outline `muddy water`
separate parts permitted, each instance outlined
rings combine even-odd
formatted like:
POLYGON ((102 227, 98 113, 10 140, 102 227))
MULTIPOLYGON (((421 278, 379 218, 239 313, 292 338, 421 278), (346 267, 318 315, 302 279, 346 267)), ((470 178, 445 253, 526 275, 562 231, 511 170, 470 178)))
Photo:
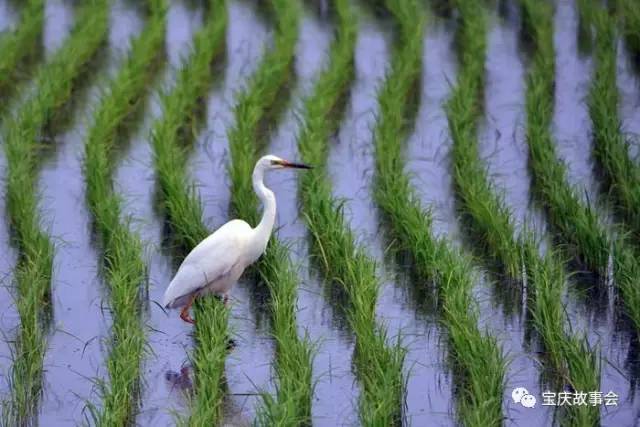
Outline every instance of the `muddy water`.
POLYGON ((626 134, 630 147, 630 153, 636 163, 640 162, 640 74, 630 58, 624 48, 623 43, 618 43, 617 68, 617 77, 618 89, 620 93, 620 114, 622 122, 622 131, 626 134))

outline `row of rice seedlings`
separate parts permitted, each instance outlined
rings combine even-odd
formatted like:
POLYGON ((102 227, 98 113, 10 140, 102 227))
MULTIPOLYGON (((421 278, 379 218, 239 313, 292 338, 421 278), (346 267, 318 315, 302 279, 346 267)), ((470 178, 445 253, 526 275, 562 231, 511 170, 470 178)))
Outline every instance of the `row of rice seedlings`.
MULTIPOLYGON (((594 147, 595 155, 601 165, 612 194, 617 202, 616 206, 636 237, 640 237, 640 168, 631 158, 627 141, 621 131, 622 125, 619 113, 619 92, 617 86, 616 36, 615 21, 608 13, 606 9, 597 6, 591 13, 595 34, 594 51, 595 69, 588 101, 593 127, 594 147)), ((586 4, 582 7, 593 7, 593 4, 586 4)))
MULTIPOLYGON (((563 331, 562 325, 567 321, 562 302, 562 284, 566 282, 565 269, 557 254, 550 250, 539 263, 527 262, 527 271, 535 288, 533 316, 536 328, 539 332, 551 363, 560 372, 563 382, 567 383, 575 390, 598 390, 600 367, 597 352, 589 347, 586 337, 578 337, 563 331)), ((551 5, 530 0, 521 0, 523 24, 534 48, 527 79, 526 108, 527 116, 526 137, 530 146, 538 144, 546 138, 550 138, 549 129, 553 112, 554 59, 553 36, 553 13, 551 5)), ((598 425, 599 413, 598 408, 574 406, 565 410, 566 422, 573 425, 598 425)))
POLYGON ((574 259, 578 260, 591 271, 605 277, 610 266, 609 262, 611 257, 613 264, 613 278, 615 284, 621 292, 626 312, 632 320, 636 328, 640 331, 640 290, 634 283, 640 275, 640 267, 633 251, 623 238, 609 238, 606 229, 600 222, 594 207, 582 203, 575 190, 567 181, 565 165, 559 160, 555 150, 555 145, 551 132, 553 113, 555 74, 555 60, 552 37, 552 23, 546 19, 540 22, 529 17, 533 13, 532 6, 524 9, 523 21, 528 33, 534 36, 536 51, 527 97, 527 111, 528 121, 536 120, 527 126, 527 139, 530 155, 530 163, 535 178, 534 189, 538 196, 545 204, 550 224, 555 228, 557 237, 563 240, 566 252, 574 259))
MULTIPOLYGON (((460 15, 459 29, 457 34, 462 64, 457 84, 447 106, 447 113, 454 143, 453 152, 456 184, 462 196, 462 202, 472 224, 480 233, 486 246, 511 278, 525 277, 531 285, 529 308, 551 366, 561 375, 562 383, 567 383, 577 390, 597 389, 599 382, 598 358, 589 348, 585 338, 579 338, 566 334, 564 329, 565 317, 561 300, 565 281, 564 266, 552 250, 542 257, 538 253, 537 244, 532 233, 523 232, 519 240, 515 235, 511 215, 500 196, 493 190, 478 153, 476 127, 480 115, 484 84, 484 66, 486 58, 486 22, 482 5, 472 1, 460 0, 457 4, 460 15)), ((598 409, 591 407, 573 407, 566 411, 565 423, 574 425, 595 424, 599 418, 598 409)), ((535 126, 537 117, 528 117, 528 124, 535 126)), ((535 93, 538 88, 531 84, 527 91, 535 93)), ((542 13, 543 5, 537 5, 537 13, 542 13)))
POLYGON ((485 12, 480 2, 456 1, 460 14, 459 29, 455 35, 461 63, 457 86, 452 89, 452 94, 446 105, 448 121, 453 141, 452 154, 454 162, 454 180, 465 223, 477 237, 483 253, 487 253, 509 278, 516 279, 521 278, 522 261, 519 241, 514 239, 515 229, 511 213, 505 203, 501 194, 495 192, 487 176, 487 172, 479 157, 476 132, 477 128, 477 120, 482 111, 487 32, 485 12))
MULTIPOLYGON (((297 0, 272 0, 270 6, 276 25, 273 47, 266 51, 257 69, 250 79, 246 88, 239 96, 234 109, 235 125, 228 133, 231 158, 229 169, 232 184, 231 205, 232 211, 252 224, 257 224, 259 216, 258 204, 251 183, 252 171, 260 149, 268 132, 264 132, 269 111, 277 108, 279 95, 290 78, 299 28, 300 5, 297 0)), ((276 359, 274 365, 277 380, 275 397, 264 393, 265 405, 258 413, 258 423, 265 425, 299 425, 311 423, 311 404, 313 392, 312 370, 313 348, 307 337, 299 338, 296 328, 296 309, 298 277, 291 263, 288 248, 274 236, 270 241, 265 253, 257 265, 257 272, 268 288, 272 333, 276 341, 276 359)))
POLYGON ((7 206, 13 241, 18 249, 19 255, 14 275, 16 287, 16 303, 21 325, 14 344, 13 355, 14 361, 10 381, 12 397, 4 416, 16 425, 31 415, 37 404, 42 387, 43 360, 46 347, 46 326, 52 315, 51 292, 50 286, 54 248, 51 240, 41 226, 41 219, 38 207, 37 174, 39 152, 43 147, 45 127, 50 124, 54 115, 71 98, 75 84, 107 36, 109 12, 107 2, 102 0, 88 3, 78 12, 77 23, 68 39, 48 64, 40 69, 36 79, 33 95, 23 103, 5 125, 4 143, 7 161, 7 206))
POLYGON ((635 0, 617 0, 616 6, 622 25, 621 26, 627 49, 631 52, 637 67, 640 67, 640 8, 635 0))
POLYGON ((103 384, 104 404, 100 411, 91 411, 95 425, 128 425, 132 420, 139 396, 140 372, 145 343, 145 334, 140 317, 142 308, 141 293, 146 274, 146 267, 143 257, 143 245, 138 235, 130 229, 129 220, 121 220, 122 200, 113 190, 114 151, 119 131, 123 129, 127 116, 132 114, 141 101, 162 53, 166 26, 166 5, 164 0, 150 0, 149 5, 149 16, 145 29, 132 43, 128 57, 108 86, 94 114, 94 122, 88 133, 85 149, 85 172, 88 204, 102 245, 104 276, 110 292, 112 316, 112 346, 107 364, 109 375, 108 384, 103 384))
MULTIPOLYGON (((205 25, 195 34, 192 51, 180 67, 174 88, 162 94, 162 116, 154 125, 151 136, 154 154, 154 164, 157 176, 159 199, 166 213, 173 240, 180 248, 188 250, 194 247, 210 233, 203 219, 203 207, 195 186, 190 180, 187 168, 187 148, 185 144, 191 141, 196 112, 211 81, 211 68, 213 61, 224 51, 227 22, 226 0, 209 0, 207 7, 205 25)), ((207 298, 196 303, 195 347, 192 357, 195 374, 194 392, 191 415, 188 421, 189 425, 216 425, 221 419, 224 394, 224 373, 228 334, 228 312, 217 299, 207 298)))
POLYGON ((354 58, 357 29, 353 12, 348 0, 335 0, 336 36, 330 50, 329 64, 321 74, 312 93, 305 101, 304 126, 298 138, 299 150, 304 161, 315 166, 314 172, 300 175, 300 195, 302 202, 303 214, 313 240, 313 249, 328 280, 339 284, 343 287, 348 298, 348 318, 356 339, 354 357, 356 371, 362 384, 362 392, 359 404, 360 421, 364 425, 392 425, 400 421, 404 392, 403 363, 406 352, 399 344, 388 346, 386 329, 376 323, 375 308, 379 290, 375 261, 368 256, 365 249, 357 245, 355 237, 343 214, 343 202, 333 198, 327 169, 328 143, 338 123, 337 113, 354 77, 354 58))
POLYGON ((495 338, 479 331, 477 308, 471 292, 474 282, 467 259, 451 247, 447 240, 435 238, 431 232, 431 214, 423 208, 407 174, 403 169, 402 145, 397 140, 406 132, 405 124, 409 106, 407 101, 415 91, 420 79, 424 19, 415 1, 397 3, 388 0, 387 4, 399 27, 399 34, 389 74, 379 93, 380 113, 375 132, 376 171, 375 180, 375 198, 391 228, 398 250, 406 251, 413 257, 416 277, 427 283, 433 279, 439 289, 439 300, 442 310, 442 322, 447 332, 452 365, 458 385, 457 415, 463 425, 500 425, 502 420, 502 402, 506 364, 502 351, 495 338))
POLYGON ((3 95, 10 93, 15 86, 16 78, 20 78, 27 65, 35 60, 40 49, 38 48, 43 31, 44 23, 44 0, 30 0, 23 6, 21 20, 16 29, 0 38, 0 51, 2 54, 0 57, 0 94, 3 95))

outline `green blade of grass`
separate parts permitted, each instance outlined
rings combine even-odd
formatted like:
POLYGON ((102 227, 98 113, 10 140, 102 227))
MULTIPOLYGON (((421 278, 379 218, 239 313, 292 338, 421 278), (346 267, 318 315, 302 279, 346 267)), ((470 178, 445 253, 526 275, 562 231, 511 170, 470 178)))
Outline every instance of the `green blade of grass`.
POLYGON ((304 126, 298 138, 300 152, 304 161, 314 165, 314 172, 300 175, 300 193, 304 217, 313 239, 313 247, 329 280, 342 286, 348 298, 348 319, 356 338, 354 357, 357 375, 363 386, 359 404, 360 420, 363 425, 392 425, 400 421, 405 382, 403 376, 402 368, 406 350, 398 344, 391 346, 387 344, 386 328, 376 323, 375 306, 379 291, 375 262, 367 255, 365 249, 357 245, 355 237, 344 217, 340 201, 333 198, 327 170, 328 142, 339 120, 335 115, 354 77, 354 59, 357 30, 354 15, 347 0, 335 0, 336 38, 331 46, 328 66, 321 74, 311 94, 304 102, 304 126))
POLYGON ((396 249, 408 251, 413 257, 417 275, 426 281, 434 279, 438 286, 442 310, 442 322, 447 331, 452 362, 459 393, 457 401, 458 417, 463 425, 499 425, 502 421, 502 400, 506 365, 502 351, 495 338, 480 332, 477 325, 477 309, 471 293, 473 282, 467 261, 444 240, 435 239, 430 233, 431 225, 431 214, 423 210, 403 166, 402 145, 397 141, 406 131, 405 121, 409 112, 408 101, 420 80, 422 45, 423 18, 415 1, 399 3, 388 1, 388 8, 394 15, 399 34, 389 75, 379 93, 380 113, 375 132, 376 174, 375 179, 375 198, 387 221, 396 240, 396 249))
POLYGON ((130 424, 134 417, 139 396, 141 364, 145 349, 145 335, 140 316, 142 308, 141 292, 146 276, 146 267, 143 257, 143 245, 138 235, 129 228, 129 219, 121 220, 122 206, 121 198, 114 192, 112 177, 114 162, 113 152, 119 132, 123 127, 126 117, 132 113, 143 97, 162 54, 165 37, 167 4, 162 0, 150 1, 148 22, 140 35, 132 41, 131 49, 125 61, 109 84, 94 114, 93 125, 89 130, 85 147, 84 173, 87 185, 87 200, 102 247, 105 280, 110 292, 112 318, 111 347, 107 364, 109 379, 103 390, 104 403, 96 418, 96 424, 106 426, 130 424))
POLYGON ((38 202, 39 195, 37 186, 38 152, 41 148, 45 128, 49 125, 56 111, 71 99, 74 86, 106 38, 108 31, 108 6, 106 1, 93 1, 81 6, 72 33, 50 62, 41 67, 37 76, 33 93, 7 122, 5 128, 5 150, 7 161, 7 206, 13 241, 19 252, 14 278, 16 289, 16 302, 21 324, 14 346, 13 355, 15 359, 11 374, 11 401, 5 409, 8 413, 3 417, 17 424, 25 422, 37 406, 42 386, 43 359, 46 348, 45 329, 52 314, 51 293, 51 281, 54 247, 49 237, 42 228, 38 202))
MULTIPOLYGON (((173 240, 180 249, 189 250, 194 247, 210 233, 203 219, 203 207, 195 186, 190 180, 187 168, 187 143, 191 141, 193 134, 192 127, 197 109, 211 82, 211 67, 215 59, 224 51, 227 22, 226 0, 209 0, 207 7, 205 24, 195 35, 191 53, 184 61, 178 73, 175 85, 172 89, 162 95, 162 116, 154 125, 151 136, 160 202, 167 217, 173 240)), ((195 343, 192 359, 195 372, 194 393, 191 403, 191 413, 188 419, 180 421, 194 426, 215 425, 221 420, 224 395, 224 372, 228 338, 228 311, 219 302, 212 299, 205 299, 195 304, 196 322, 194 337, 195 343)))

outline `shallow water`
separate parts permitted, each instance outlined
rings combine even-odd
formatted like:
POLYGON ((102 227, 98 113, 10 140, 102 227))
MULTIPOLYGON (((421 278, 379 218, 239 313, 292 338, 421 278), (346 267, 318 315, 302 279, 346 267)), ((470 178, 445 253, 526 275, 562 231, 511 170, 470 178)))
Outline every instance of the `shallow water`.
POLYGON ((0 3, 0 37, 4 37, 3 31, 10 31, 14 29, 17 25, 19 16, 18 12, 8 0, 2 0, 0 3))
MULTIPOLYGON (((90 92, 86 103, 79 103, 75 123, 67 132, 55 138, 53 149, 55 154, 50 156, 42 168, 40 183, 42 194, 41 210, 44 221, 53 237, 56 247, 52 284, 54 304, 54 331, 49 341, 49 349, 45 357, 45 397, 39 420, 46 425, 78 424, 84 419, 83 410, 87 402, 96 400, 95 379, 103 379, 106 375, 104 367, 109 344, 106 340, 110 321, 107 306, 108 295, 105 291, 99 274, 101 254, 94 241, 90 215, 85 204, 85 188, 82 167, 85 137, 91 122, 91 113, 99 101, 99 89, 95 86, 90 92)), ((123 13, 123 3, 116 3, 117 10, 112 13, 111 40, 115 39, 113 32, 124 41, 124 37, 133 37, 139 28, 118 23, 123 16, 129 24, 132 16, 123 13)), ((104 72, 116 71, 121 55, 111 55, 104 72)), ((99 86, 104 87, 104 80, 99 86)))
MULTIPOLYGON (((0 397, 8 391, 7 376, 10 372, 11 362, 11 350, 8 342, 15 333, 15 328, 20 323, 13 304, 12 281, 12 270, 16 260, 16 254, 10 244, 10 239, 7 220, 3 218, 0 222, 0 331, 0 397)), ((5 36, 4 31, 9 31, 15 27, 18 15, 12 6, 7 0, 2 0, 0 4, 0 38, 5 36)), ((3 148, 0 152, 0 168, 2 179, 0 183, 0 211, 3 215, 6 211, 5 196, 6 191, 5 182, 6 161, 3 148)))
POLYGON ((379 231, 380 224, 377 208, 373 201, 371 184, 375 166, 374 162, 373 129, 378 111, 377 91, 382 83, 390 56, 391 34, 376 23, 364 18, 360 24, 360 31, 356 54, 356 81, 353 86, 345 118, 330 154, 330 172, 335 196, 347 200, 345 211, 347 219, 359 242, 376 261, 382 285, 376 308, 378 320, 387 327, 391 346, 399 334, 407 351, 404 368, 407 379, 405 422, 411 425, 422 425, 426 422, 436 422, 440 425, 450 424, 449 416, 453 410, 449 379, 444 373, 438 345, 441 338, 435 326, 416 312, 416 305, 422 304, 412 300, 411 286, 424 287, 428 284, 409 284, 402 274, 396 275, 395 266, 385 267, 385 248, 387 243, 379 231))
POLYGON ((73 2, 69 0, 49 0, 45 2, 45 21, 43 35, 43 44, 45 52, 45 57, 48 59, 61 46, 71 30, 74 23, 74 11, 73 2))
MULTIPOLYGON (((175 421, 171 411, 183 411, 186 404, 182 392, 164 378, 167 373, 180 370, 187 362, 186 350, 191 347, 190 325, 168 317, 159 306, 164 291, 175 271, 173 259, 162 247, 163 220, 154 209, 155 176, 153 166, 153 156, 149 137, 154 121, 162 115, 158 95, 154 92, 147 103, 146 112, 143 122, 124 147, 123 160, 118 166, 115 173, 116 190, 123 196, 125 205, 124 214, 133 218, 133 229, 139 233, 146 248, 145 255, 148 268, 149 302, 147 316, 149 354, 143 364, 143 383, 142 406, 137 421, 146 424, 170 425, 175 421)), ((161 88, 169 88, 182 59, 190 47, 193 35, 201 25, 200 12, 192 9, 184 2, 172 2, 167 13, 167 33, 165 45, 168 65, 158 80, 161 88)))
POLYGON ((593 68, 592 59, 581 55, 576 38, 578 26, 578 19, 575 3, 568 1, 559 1, 556 5, 556 11, 554 19, 554 44, 556 52, 556 74, 554 118, 552 128, 557 144, 557 154, 567 166, 567 177, 570 184, 575 187, 579 196, 586 202, 595 203, 599 189, 599 185, 594 175, 593 145, 591 135, 591 122, 586 102, 593 68))
POLYGON ((131 40, 140 34, 145 24, 145 20, 144 11, 128 0, 116 0, 112 2, 109 23, 110 27, 109 38, 108 42, 110 47, 109 54, 113 59, 108 67, 110 75, 117 70, 118 65, 126 56, 131 46, 131 40))
POLYGON ((83 408, 86 402, 92 400, 94 387, 93 379, 104 377, 104 340, 108 327, 107 312, 103 310, 104 295, 101 291, 101 282, 98 276, 98 261, 101 256, 93 245, 90 218, 86 208, 81 159, 88 116, 81 113, 79 119, 68 132, 55 138, 55 154, 43 165, 40 177, 40 188, 42 193, 41 210, 45 228, 49 230, 56 245, 52 283, 54 310, 53 332, 48 341, 48 348, 44 362, 45 395, 40 415, 40 422, 46 425, 73 425, 81 421, 83 408))
POLYGON ((436 236, 446 235, 450 240, 460 243, 460 233, 457 217, 450 153, 452 142, 448 129, 447 118, 443 106, 450 94, 450 90, 456 79, 457 63, 454 47, 453 30, 447 23, 435 18, 429 20, 424 44, 423 65, 423 90, 421 96, 421 106, 416 117, 415 130, 407 142, 406 155, 407 170, 412 176, 412 184, 425 207, 430 207, 433 221, 432 230, 436 236))
POLYGON ((640 74, 637 69, 633 64, 631 58, 626 54, 623 43, 619 43, 617 53, 617 77, 618 89, 620 93, 620 115, 622 122, 622 132, 627 136, 631 156, 638 164, 640 161, 640 74))
MULTIPOLYGON (((361 16, 356 61, 357 73, 337 136, 330 140, 330 173, 335 195, 347 199, 346 215, 360 242, 378 262, 382 285, 377 308, 378 318, 388 326, 391 338, 400 333, 409 351, 405 365, 408 381, 406 425, 451 425, 455 423, 455 398, 446 361, 446 335, 436 326, 437 315, 421 294, 433 285, 411 282, 388 257, 370 187, 374 170, 372 134, 377 112, 376 92, 388 66, 391 31, 368 16, 361 16)), ((86 400, 100 404, 91 378, 106 378, 104 363, 110 321, 98 273, 100 256, 91 237, 81 172, 83 135, 91 109, 79 102, 77 110, 86 110, 58 140, 41 173, 43 218, 57 240, 54 283, 55 321, 47 357, 41 424, 81 424, 86 400)), ((180 381, 166 380, 186 367, 193 345, 190 326, 179 320, 175 311, 165 314, 157 305, 176 268, 172 255, 162 246, 163 218, 154 207, 155 180, 148 136, 153 122, 161 113, 156 93, 124 150, 115 180, 145 244, 149 270, 148 340, 151 353, 145 360, 142 405, 137 421, 142 424, 173 425, 175 413, 188 413, 180 381)), ((267 177, 278 198, 277 235, 291 247, 291 257, 299 272, 298 329, 319 344, 314 364, 315 394, 312 409, 314 425, 358 425, 359 385, 352 370, 353 339, 340 308, 343 304, 320 279, 309 256, 307 229, 299 216, 296 172, 281 172, 267 177)), ((201 193, 207 223, 212 230, 228 220, 229 195, 227 130, 233 123, 233 102, 272 36, 262 10, 254 1, 229 1, 228 57, 214 71, 212 88, 206 96, 207 114, 190 156, 191 174, 201 193)), ((494 20, 488 40, 486 120, 480 130, 481 153, 496 187, 505 190, 505 201, 512 209, 519 225, 533 221, 540 232, 536 208, 531 206, 523 127, 524 71, 518 45, 517 25, 506 6, 504 21, 494 20)), ((450 23, 430 18, 425 38, 423 84, 416 124, 406 146, 407 169, 424 206, 432 208, 435 234, 461 244, 453 191, 449 153, 451 144, 442 103, 446 100, 457 69, 450 23)), ((569 178, 592 203, 598 199, 598 184, 593 172, 588 111, 585 102, 591 78, 591 61, 577 52, 574 4, 563 0, 557 4, 555 45, 558 51, 558 78, 554 126, 560 156, 569 164, 569 178)), ((233 425, 250 425, 262 403, 257 391, 273 392, 274 347, 265 308, 257 297, 256 283, 241 282, 233 291, 231 325, 237 346, 225 363, 230 395, 225 403, 225 423, 233 425)), ((640 418, 640 405, 635 398, 638 380, 638 343, 613 315, 612 307, 586 307, 572 290, 564 298, 573 331, 587 331, 590 343, 600 345, 604 359, 601 391, 613 390, 621 396, 619 408, 603 412, 603 425, 629 425, 640 418)), ((510 401, 512 388, 522 386, 541 399, 537 355, 525 335, 523 311, 507 317, 497 305, 496 288, 480 270, 474 292, 480 307, 480 325, 498 338, 510 360, 503 407, 508 425, 550 425, 553 414, 546 406, 526 409, 510 401)), ((312 87, 316 73, 326 61, 332 34, 331 23, 306 14, 300 32, 291 97, 271 136, 268 151, 298 161, 296 142, 302 97, 312 87)), ((202 25, 203 9, 186 0, 170 4, 167 47, 169 66, 158 84, 168 88, 182 57, 188 53, 192 35, 202 25)), ((133 1, 117 0, 111 13, 110 50, 103 66, 113 73, 115 60, 121 59, 131 36, 140 32, 145 19, 133 1)), ((12 308, 11 275, 15 254, 8 244, 7 222, 0 221, 0 331, 10 339, 19 320, 12 308)), ((639 134, 638 79, 619 48, 618 74, 624 132, 639 134)), ((44 40, 48 55, 61 45, 73 23, 73 1, 49 0, 44 40)), ((10 367, 9 348, 0 338, 0 397, 7 389, 5 377, 10 367)), ((0 0, 0 31, 18 18, 7 0, 0 0)), ((4 185, 2 181, 0 211, 4 212, 4 185)), ((4 157, 0 152, 0 171, 5 171, 4 157)))
MULTIPOLYGON (((247 80, 259 64, 265 46, 272 37, 269 33, 270 23, 264 21, 256 5, 243 1, 229 2, 229 23, 227 35, 227 57, 223 69, 216 80, 207 100, 208 110, 206 124, 197 140, 191 159, 191 174, 199 189, 204 208, 204 215, 212 230, 229 220, 230 182, 227 175, 227 166, 229 161, 227 132, 234 123, 233 108, 237 94, 244 88, 247 80)), ((257 409, 262 405, 262 399, 256 394, 262 391, 273 392, 271 381, 271 363, 274 353, 274 347, 262 315, 263 309, 254 305, 256 301, 253 295, 254 284, 242 279, 231 293, 233 312, 229 323, 237 345, 227 359, 226 372, 229 390, 225 411, 226 422, 247 425, 255 418, 257 409)))
POLYGON ((206 123, 198 138, 190 160, 191 168, 190 172, 199 189, 207 222, 216 228, 227 220, 230 197, 230 182, 226 173, 229 160, 227 131, 234 124, 233 108, 236 94, 243 89, 248 78, 256 68, 262 55, 263 49, 269 38, 267 25, 258 15, 254 7, 245 1, 228 2, 227 56, 223 78, 218 74, 214 79, 214 87, 208 98, 206 123))
MULTIPOLYGON (((313 375, 316 382, 312 411, 314 425, 322 426, 353 425, 357 423, 357 403, 360 390, 353 376, 351 357, 353 350, 353 341, 341 323, 334 323, 335 313, 332 305, 337 302, 327 299, 323 281, 319 278, 310 259, 306 226, 298 214, 297 175, 304 172, 285 172, 267 175, 267 184, 276 192, 278 203, 278 236, 291 247, 292 262, 298 269, 300 281, 297 305, 297 324, 300 337, 307 334, 318 346, 313 366, 313 375)), ((292 104, 272 138, 268 151, 289 159, 299 160, 296 137, 299 130, 299 121, 304 113, 302 109, 302 97, 310 93, 317 74, 326 64, 328 48, 332 40, 332 27, 313 16, 307 15, 302 23, 300 40, 298 44, 295 67, 297 75, 292 104)))
MULTIPOLYGON (((12 271, 16 261, 16 253, 10 242, 9 225, 4 217, 0 224, 0 333, 0 401, 9 390, 8 377, 12 365, 11 348, 9 343, 14 337, 19 325, 19 317, 14 305, 13 278, 12 271)), ((0 171, 2 171, 2 178, 0 192, 0 212, 6 213, 6 201, 4 197, 6 193, 5 180, 6 160, 4 154, 4 148, 0 152, 0 171)))
POLYGON ((585 333, 591 346, 597 349, 602 358, 600 390, 604 393, 612 391, 619 395, 620 401, 618 407, 609 407, 603 406, 601 412, 603 425, 629 425, 640 416, 640 402, 637 398, 639 373, 637 369, 638 352, 637 343, 633 344, 635 332, 630 331, 628 326, 618 324, 612 309, 602 314, 594 314, 592 310, 569 301, 566 305, 567 312, 574 329, 585 333))
POLYGON ((479 131, 479 151, 483 162, 487 167, 488 175, 496 193, 502 195, 505 204, 511 212, 518 234, 524 228, 530 230, 545 231, 541 213, 535 211, 531 203, 531 178, 528 167, 528 146, 525 139, 526 116, 525 111, 525 71, 519 50, 518 35, 520 30, 518 16, 510 16, 503 18, 495 16, 488 36, 485 90, 485 115, 479 131))

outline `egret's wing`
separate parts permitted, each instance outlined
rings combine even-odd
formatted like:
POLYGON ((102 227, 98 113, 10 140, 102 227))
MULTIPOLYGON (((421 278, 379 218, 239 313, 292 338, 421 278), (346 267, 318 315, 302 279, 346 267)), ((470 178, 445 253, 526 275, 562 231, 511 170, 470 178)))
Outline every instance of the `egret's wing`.
POLYGON ((229 273, 233 267, 239 262, 244 249, 245 233, 249 227, 246 223, 233 221, 226 224, 197 245, 184 260, 170 284, 165 293, 163 304, 165 306, 169 305, 178 298, 191 294, 229 273))

